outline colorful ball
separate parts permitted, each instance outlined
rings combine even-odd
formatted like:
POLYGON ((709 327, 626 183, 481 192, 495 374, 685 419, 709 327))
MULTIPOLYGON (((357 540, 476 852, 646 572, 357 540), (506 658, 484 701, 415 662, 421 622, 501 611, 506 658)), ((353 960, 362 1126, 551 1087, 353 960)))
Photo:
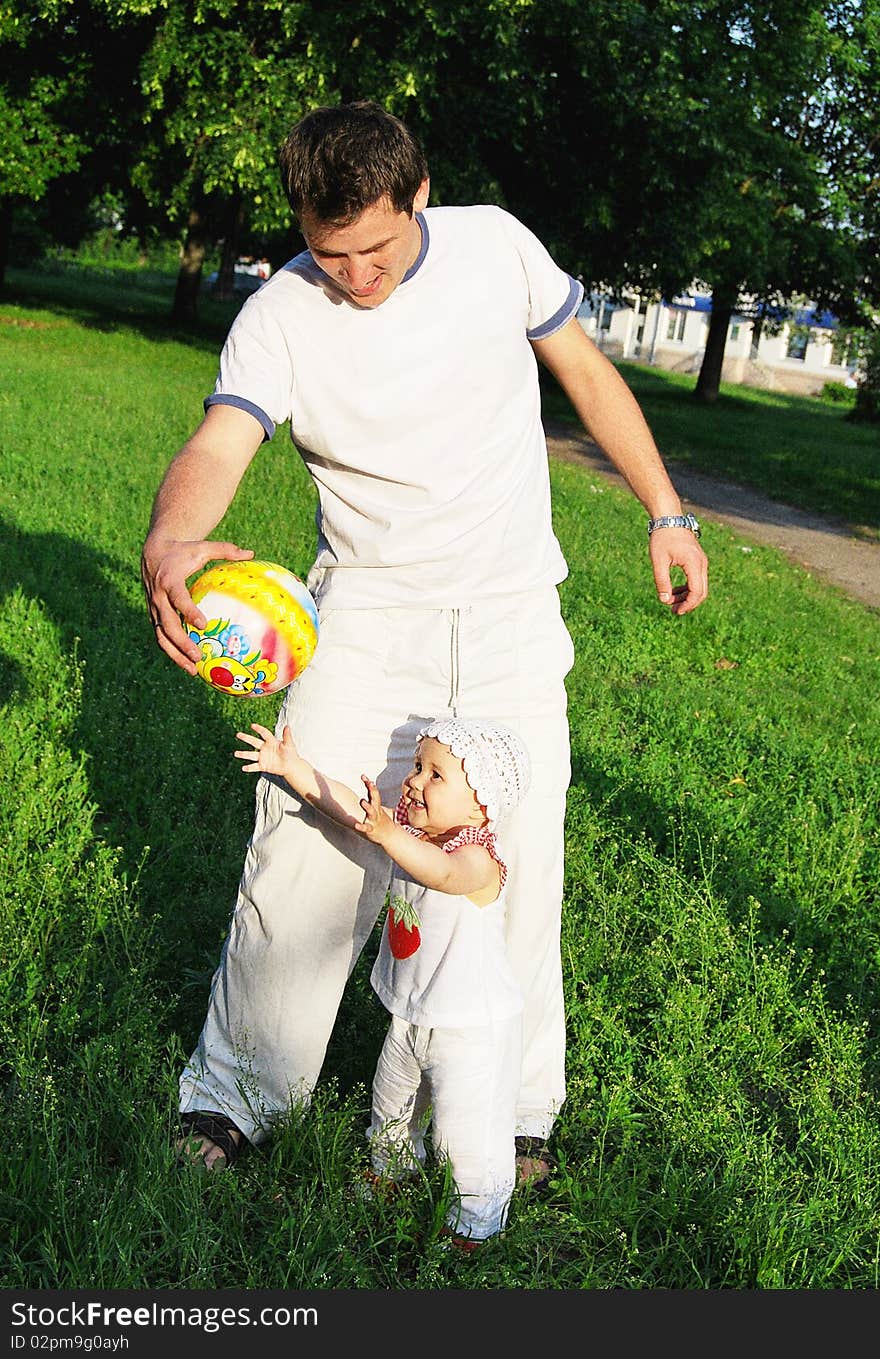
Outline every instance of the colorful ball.
POLYGON ((189 626, 189 636, 202 650, 196 673, 207 683, 223 693, 253 698, 276 693, 289 685, 309 664, 318 641, 319 623, 315 602, 301 580, 286 568, 270 561, 224 561, 208 569, 193 585, 190 594, 208 620, 202 631, 189 626))

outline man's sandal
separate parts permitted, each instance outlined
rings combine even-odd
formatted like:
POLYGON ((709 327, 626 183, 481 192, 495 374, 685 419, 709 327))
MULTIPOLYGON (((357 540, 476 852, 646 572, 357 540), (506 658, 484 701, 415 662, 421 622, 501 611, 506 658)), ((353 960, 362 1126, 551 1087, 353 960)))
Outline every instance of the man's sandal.
POLYGON ((532 1193, 543 1194, 549 1190, 551 1174, 557 1169, 557 1162, 550 1152, 543 1138, 526 1136, 516 1136, 515 1145, 518 1188, 528 1188, 532 1193), (539 1171, 533 1170, 529 1163, 539 1162, 547 1170, 539 1171))
POLYGON ((377 1172, 371 1167, 364 1167, 358 1189, 358 1197, 368 1200, 377 1200, 388 1203, 392 1202, 399 1197, 401 1187, 400 1182, 377 1172))
MULTIPOLYGON (((195 1165, 204 1164, 206 1152, 211 1150, 203 1145, 197 1148, 190 1145, 194 1139, 205 1138, 219 1149, 224 1159, 224 1168, 231 1167, 247 1143, 244 1135, 234 1122, 223 1113, 197 1110, 180 1114, 180 1121, 183 1137, 177 1148, 177 1159, 181 1162, 195 1165)), ((217 1161, 204 1168, 214 1170, 217 1161)))

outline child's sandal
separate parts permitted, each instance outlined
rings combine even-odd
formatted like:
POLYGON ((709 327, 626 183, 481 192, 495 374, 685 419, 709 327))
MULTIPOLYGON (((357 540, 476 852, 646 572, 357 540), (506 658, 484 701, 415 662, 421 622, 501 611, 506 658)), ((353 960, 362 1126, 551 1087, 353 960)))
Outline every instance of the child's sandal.
POLYGON ((464 1253, 472 1253, 485 1244, 484 1240, 461 1236, 457 1234, 447 1225, 443 1225, 438 1233, 441 1238, 449 1239, 451 1245, 456 1249, 464 1253))

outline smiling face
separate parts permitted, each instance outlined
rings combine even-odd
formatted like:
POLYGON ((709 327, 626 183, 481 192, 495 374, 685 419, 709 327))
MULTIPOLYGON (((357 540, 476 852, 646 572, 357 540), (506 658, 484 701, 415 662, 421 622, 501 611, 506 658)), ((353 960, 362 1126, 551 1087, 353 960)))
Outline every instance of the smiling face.
POLYGON ((430 184, 426 178, 413 201, 413 215, 396 211, 388 198, 381 199, 367 208, 352 222, 346 225, 335 225, 319 221, 306 210, 302 213, 300 227, 310 253, 323 272, 357 305, 364 308, 376 308, 390 296, 418 257, 421 247, 421 229, 415 215, 427 205, 430 184))
POLYGON ((466 778, 462 761, 446 746, 428 736, 418 744, 412 769, 402 784, 406 813, 410 824, 432 838, 441 838, 466 826, 483 827, 486 823, 486 816, 466 778))

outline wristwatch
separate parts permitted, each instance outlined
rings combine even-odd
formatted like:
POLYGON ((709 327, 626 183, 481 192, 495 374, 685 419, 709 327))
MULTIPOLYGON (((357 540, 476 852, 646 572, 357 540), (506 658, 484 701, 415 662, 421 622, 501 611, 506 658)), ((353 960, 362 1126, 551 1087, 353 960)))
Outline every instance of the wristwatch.
POLYGON ((649 537, 657 528, 674 527, 681 527, 689 529, 699 539, 701 531, 700 526, 696 518, 692 513, 681 515, 665 515, 648 521, 647 530, 649 537))

